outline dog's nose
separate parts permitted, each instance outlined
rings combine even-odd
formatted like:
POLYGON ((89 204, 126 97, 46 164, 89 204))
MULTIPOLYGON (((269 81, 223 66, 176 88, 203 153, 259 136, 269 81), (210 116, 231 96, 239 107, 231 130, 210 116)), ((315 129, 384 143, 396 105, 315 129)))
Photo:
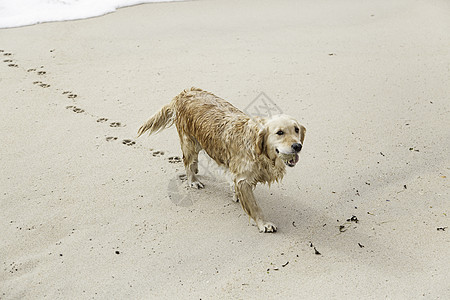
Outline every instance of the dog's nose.
POLYGON ((300 152, 302 148, 302 144, 298 143, 293 143, 291 147, 293 148, 295 152, 300 152))

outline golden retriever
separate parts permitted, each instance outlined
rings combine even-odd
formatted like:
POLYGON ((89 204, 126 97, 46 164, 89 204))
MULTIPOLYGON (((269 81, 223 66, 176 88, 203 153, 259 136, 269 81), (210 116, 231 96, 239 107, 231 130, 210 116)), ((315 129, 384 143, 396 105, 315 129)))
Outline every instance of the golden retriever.
POLYGON ((233 181, 235 193, 235 199, 241 203, 243 209, 255 222, 261 232, 274 232, 278 229, 274 224, 265 220, 253 194, 253 190, 258 183, 270 183, 281 180, 286 172, 285 166, 294 167, 299 159, 298 154, 302 148, 306 129, 291 117, 284 115, 274 116, 268 119, 250 117, 226 101, 209 92, 194 88, 182 92, 150 118, 138 131, 138 137, 147 131, 151 134, 175 124, 179 135, 188 182, 191 187, 200 189, 204 187, 197 177, 198 169, 198 153, 203 149, 218 165, 226 168, 231 175, 233 181))

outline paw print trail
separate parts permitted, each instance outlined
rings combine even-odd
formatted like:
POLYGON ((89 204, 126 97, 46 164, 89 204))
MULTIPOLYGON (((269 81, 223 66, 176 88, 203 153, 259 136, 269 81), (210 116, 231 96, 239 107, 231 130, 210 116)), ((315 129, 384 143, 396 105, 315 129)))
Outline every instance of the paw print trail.
MULTIPOLYGON (((56 105, 63 103, 65 109, 79 115, 81 115, 92 118, 96 123, 103 124, 109 128, 114 128, 116 129, 126 127, 125 123, 118 121, 109 121, 109 118, 99 116, 90 112, 79 105, 79 100, 82 99, 77 93, 70 89, 61 89, 50 82, 46 81, 51 78, 51 71, 47 70, 43 65, 31 66, 24 68, 20 67, 20 63, 16 61, 12 52, 0 49, 0 59, 3 58, 2 61, 7 67, 17 69, 20 73, 20 71, 24 72, 26 78, 31 78, 30 83, 35 86, 46 89, 50 92, 55 91, 61 91, 59 100, 62 102, 53 103, 56 105), (67 101, 71 101, 68 104, 67 101)), ((134 140, 127 138, 120 139, 121 144, 133 148, 139 147, 134 140)), ((105 138, 105 142, 111 142, 119 140, 119 137, 115 136, 108 136, 105 138)), ((53 96, 48 99, 53 99, 56 97, 53 96)), ((156 154, 153 156, 158 156, 162 154, 156 154)), ((54 49, 49 52, 55 51, 54 49)))

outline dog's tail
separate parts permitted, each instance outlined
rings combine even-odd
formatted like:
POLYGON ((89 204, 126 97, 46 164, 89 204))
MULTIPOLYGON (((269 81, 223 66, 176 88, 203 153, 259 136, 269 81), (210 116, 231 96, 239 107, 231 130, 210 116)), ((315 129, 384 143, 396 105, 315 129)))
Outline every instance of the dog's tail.
POLYGON ((157 133, 158 132, 173 125, 176 116, 175 107, 175 98, 171 103, 165 105, 157 112, 143 125, 139 128, 138 133, 138 137, 149 130, 149 134, 157 133))

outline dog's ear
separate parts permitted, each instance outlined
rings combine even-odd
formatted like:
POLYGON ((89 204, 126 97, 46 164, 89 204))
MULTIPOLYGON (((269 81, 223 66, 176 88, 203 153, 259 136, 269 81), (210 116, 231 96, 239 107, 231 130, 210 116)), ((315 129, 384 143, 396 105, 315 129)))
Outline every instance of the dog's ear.
POLYGON ((306 130, 306 128, 304 126, 300 125, 300 129, 301 133, 300 137, 301 139, 301 143, 303 144, 305 136, 306 130))
POLYGON ((257 137, 256 144, 256 151, 258 155, 264 154, 267 155, 267 143, 266 145, 267 137, 267 130, 266 128, 262 128, 259 132, 257 137))

